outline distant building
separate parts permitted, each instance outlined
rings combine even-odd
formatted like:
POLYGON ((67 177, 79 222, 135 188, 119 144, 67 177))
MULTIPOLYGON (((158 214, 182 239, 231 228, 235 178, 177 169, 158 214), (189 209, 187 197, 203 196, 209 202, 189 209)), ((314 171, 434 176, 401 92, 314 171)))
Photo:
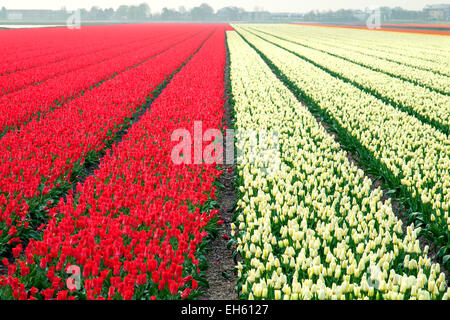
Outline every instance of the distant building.
POLYGON ((23 20, 23 14, 21 13, 11 13, 7 12, 6 18, 8 19, 6 20, 23 20))
POLYGON ((368 13, 361 10, 354 10, 353 13, 353 17, 355 17, 358 21, 362 23, 367 21, 366 20, 368 19, 369 15, 368 13))
POLYGON ((69 13, 63 10, 12 10, 6 9, 6 18, 9 20, 15 20, 34 21, 57 20, 66 20, 69 15, 69 13))
POLYGON ((438 4, 434 5, 429 5, 424 8, 423 11, 426 12, 430 19, 434 20, 445 21, 450 21, 450 4, 438 4))
POLYGON ((247 21, 267 21, 271 19, 271 13, 263 11, 255 11, 251 12, 245 12, 241 14, 241 16, 242 20, 247 21))
POLYGON ((271 20, 272 20, 275 22, 289 22, 302 21, 304 17, 304 14, 298 13, 273 13, 269 16, 271 16, 271 20))

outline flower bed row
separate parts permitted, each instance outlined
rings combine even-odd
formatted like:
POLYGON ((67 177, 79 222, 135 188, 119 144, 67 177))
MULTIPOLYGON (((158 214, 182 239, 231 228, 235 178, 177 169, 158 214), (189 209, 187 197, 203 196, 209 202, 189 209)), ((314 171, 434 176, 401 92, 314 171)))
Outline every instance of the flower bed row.
POLYGON ((152 104, 152 111, 144 114, 140 121, 133 125, 124 139, 103 158, 99 169, 82 184, 78 185, 76 195, 71 194, 50 211, 52 217, 44 233, 42 241, 32 241, 24 251, 24 256, 8 267, 8 276, 0 278, 0 298, 5 299, 124 299, 187 298, 196 294, 199 278, 198 259, 197 255, 207 234, 206 228, 219 212, 211 207, 215 194, 214 180, 222 173, 213 164, 177 165, 172 162, 171 155, 175 142, 171 142, 172 131, 183 128, 193 133, 194 121, 202 121, 204 127, 220 129, 224 110, 223 106, 225 54, 224 28, 220 27, 215 33, 180 71, 152 104), (80 268, 81 284, 72 290, 67 289, 66 282, 68 278, 67 269, 75 265, 80 268))
MULTIPOLYGON (((277 78, 254 50, 234 32, 229 32, 227 36, 231 60, 231 82, 236 122, 236 129, 278 131, 280 166, 279 171, 268 171, 263 163, 256 160, 248 139, 238 140, 238 148, 243 151, 237 165, 238 207, 235 217, 234 232, 243 261, 238 265, 240 298, 248 299, 447 299, 449 294, 444 273, 440 272, 439 265, 431 263, 426 251, 422 251, 417 236, 419 230, 408 227, 407 232, 402 232, 402 222, 396 218, 389 201, 383 203, 381 189, 372 190, 371 182, 364 173, 349 162, 347 155, 311 114, 277 78)), ((294 67, 299 67, 292 60, 287 60, 294 67)), ((306 75, 310 73, 300 68, 306 75)))
POLYGON ((391 192, 404 202, 409 208, 410 218, 423 227, 422 233, 442 248, 438 255, 448 262, 450 231, 450 148, 448 136, 413 117, 385 103, 349 84, 335 77, 306 61, 239 28, 239 32, 261 52, 291 87, 312 109, 316 110, 345 141, 346 146, 356 151, 366 167, 375 171, 378 176, 382 176, 391 188, 391 192))
MULTIPOLYGON (((332 47, 336 47, 350 51, 359 53, 377 58, 399 63, 406 66, 433 72, 443 75, 450 76, 450 64, 445 58, 445 54, 433 52, 427 54, 420 50, 427 46, 430 37, 426 37, 421 39, 408 40, 408 44, 413 44, 413 47, 408 47, 407 52, 403 47, 401 53, 392 48, 384 48, 380 45, 391 43, 384 38, 379 38, 379 42, 373 42, 371 35, 368 42, 364 42, 368 39, 359 39, 350 34, 345 33, 345 29, 344 32, 332 37, 323 33, 318 33, 314 32, 308 33, 302 37, 303 40, 307 39, 314 43, 327 44, 332 47)), ((277 29, 293 38, 300 39, 298 28, 287 25, 285 26, 277 26, 277 29)), ((270 28, 262 28, 258 27, 259 30, 270 32, 270 28)), ((445 39, 439 47, 444 48, 445 39)))
POLYGON ((0 33, 0 41, 2 44, 2 50, 0 53, 0 75, 10 74, 20 71, 46 65, 92 52, 93 48, 97 46, 105 48, 114 44, 124 44, 147 39, 151 37, 155 34, 160 34, 162 30, 168 30, 166 25, 157 24, 147 25, 134 25, 86 26, 78 30, 70 30, 66 28, 50 28, 3 30, 0 33))
POLYGON ((450 93, 450 76, 442 75, 436 73, 411 67, 398 63, 367 55, 328 44, 322 44, 314 41, 304 40, 299 37, 296 37, 296 42, 303 43, 314 49, 320 50, 365 67, 369 69, 381 72, 391 76, 417 84, 438 92, 449 95, 450 93))
MULTIPOLYGON (((431 90, 385 74, 380 72, 370 70, 359 65, 339 58, 329 54, 294 43, 287 41, 262 33, 255 33, 263 38, 288 50, 336 75, 342 79, 351 83, 372 94, 386 102, 398 107, 402 110, 406 111, 417 117, 425 122, 432 124, 444 132, 448 134, 450 129, 450 96, 444 95, 431 90)), ((290 39, 284 35, 274 30, 272 33, 283 38, 290 39)))
POLYGON ((96 160, 98 156, 113 140, 116 133, 130 122, 131 117, 146 105, 147 98, 152 99, 152 92, 159 90, 159 86, 192 55, 214 30, 212 26, 208 26, 198 35, 191 37, 189 41, 173 47, 162 54, 136 67, 118 75, 112 80, 90 91, 80 98, 73 100, 62 108, 56 110, 40 121, 34 120, 22 127, 20 131, 9 132, 2 138, 0 148, 0 250, 7 248, 7 244, 15 243, 30 236, 29 223, 38 224, 46 219, 47 207, 59 198, 63 192, 68 190, 77 177, 83 175, 84 162, 96 160))
POLYGON ((180 36, 180 32, 174 31, 166 35, 161 33, 154 34, 148 39, 145 38, 132 41, 128 40, 125 43, 124 38, 113 41, 108 46, 103 43, 93 43, 89 46, 90 50, 86 52, 86 48, 81 48, 77 53, 76 49, 73 57, 61 60, 41 66, 0 76, 0 96, 14 92, 18 90, 23 89, 30 85, 37 85, 47 80, 70 72, 74 72, 92 65, 98 64, 129 52, 139 51, 140 49, 148 47, 162 40, 169 40, 174 34, 180 36))
POLYGON ((1 97, 0 98, 0 132, 19 126, 27 122, 32 118, 38 118, 45 114, 50 110, 61 107, 67 100, 75 97, 111 78, 117 74, 146 61, 176 45, 182 44, 203 30, 198 26, 191 26, 182 32, 178 31, 170 32, 166 38, 156 42, 151 42, 137 50, 129 52, 95 65, 71 72, 49 80, 39 85, 27 87, 26 89, 1 97), (169 35, 173 34, 172 39, 169 35))
POLYGON ((448 41, 446 37, 434 37, 423 35, 410 35, 394 33, 378 33, 367 30, 351 30, 339 28, 332 28, 302 27, 305 36, 314 35, 321 37, 334 38, 338 41, 347 42, 351 42, 356 45, 371 49, 376 48, 376 50, 389 53, 391 52, 421 60, 428 61, 432 61, 441 65, 447 72, 450 71, 450 64, 448 60, 448 50, 445 45, 448 41))

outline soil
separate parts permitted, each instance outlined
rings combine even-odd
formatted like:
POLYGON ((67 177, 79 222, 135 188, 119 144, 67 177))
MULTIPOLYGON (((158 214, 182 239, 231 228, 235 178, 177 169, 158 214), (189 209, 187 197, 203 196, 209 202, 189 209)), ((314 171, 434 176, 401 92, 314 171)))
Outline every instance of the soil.
MULTIPOLYGON (((224 154, 224 172, 219 179, 219 182, 223 184, 225 188, 221 190, 218 198, 218 202, 220 209, 220 214, 224 223, 216 239, 209 244, 207 248, 209 249, 208 262, 209 267, 206 271, 206 279, 209 283, 209 288, 206 288, 204 295, 200 296, 197 300, 238 300, 238 294, 236 289, 237 283, 237 275, 235 271, 235 265, 233 257, 233 248, 227 249, 228 238, 231 232, 231 225, 233 217, 233 210, 236 199, 236 194, 233 186, 234 176, 236 169, 234 160, 229 162, 224 154)), ((227 98, 232 94, 226 89, 225 94, 226 100, 224 105, 225 109, 224 123, 228 128, 232 128, 231 115, 231 106, 227 98)), ((225 80, 226 88, 229 88, 229 77, 230 63, 227 55, 225 74, 225 80)))
POLYGON ((224 223, 218 234, 217 238, 208 245, 208 268, 206 271, 206 279, 209 284, 209 288, 206 288, 204 295, 200 296, 197 300, 236 300, 238 296, 236 288, 237 282, 237 276, 234 270, 235 266, 233 258, 233 248, 228 249, 227 244, 231 231, 231 225, 233 217, 233 208, 236 197, 233 187, 234 173, 234 165, 224 165, 225 171, 219 180, 225 187, 219 196, 218 202, 220 206, 220 215, 224 223), (229 173, 228 169, 233 169, 229 173))

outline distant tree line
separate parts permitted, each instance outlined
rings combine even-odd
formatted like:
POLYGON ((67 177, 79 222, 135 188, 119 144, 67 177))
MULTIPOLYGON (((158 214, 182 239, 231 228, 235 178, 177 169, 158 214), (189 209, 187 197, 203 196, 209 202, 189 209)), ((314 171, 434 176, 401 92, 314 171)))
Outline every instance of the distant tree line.
MULTIPOLYGON (((135 21, 199 21, 230 20, 239 20, 244 17, 245 9, 234 7, 229 7, 223 8, 215 12, 211 6, 205 3, 188 10, 183 5, 176 9, 170 9, 166 7, 159 13, 152 13, 148 3, 142 3, 138 5, 121 5, 115 10, 111 8, 102 9, 96 5, 89 9, 80 9, 80 16, 82 20, 88 20, 92 21, 101 20, 112 20, 135 21)), ((28 17, 37 18, 40 16, 46 19, 51 18, 61 19, 61 17, 69 16, 72 12, 68 10, 64 7, 59 10, 7 10, 4 6, 0 11, 0 19, 8 19, 8 17, 17 14, 22 15, 25 19, 28 17)))
MULTIPOLYGON (((390 21, 422 21, 439 20, 446 21, 450 20, 450 5, 437 5, 435 6, 426 6, 422 11, 406 10, 400 7, 391 8, 389 7, 380 7, 379 9, 381 21, 387 22, 390 21)), ((336 11, 311 11, 303 15, 304 21, 319 22, 324 22, 357 23, 366 19, 372 10, 368 9, 364 10, 345 10, 341 9, 336 11)))
MULTIPOLYGON (((214 21, 218 20, 235 21, 243 20, 247 17, 247 13, 244 9, 236 7, 226 7, 221 9, 216 12, 209 4, 205 3, 187 10, 185 6, 181 6, 177 9, 164 7, 161 12, 155 13, 152 14, 149 6, 145 3, 138 6, 129 6, 123 5, 118 8, 116 12, 107 11, 111 14, 107 18, 115 18, 127 20, 142 20, 165 21, 214 21)), ((90 11, 81 12, 82 17, 84 16, 89 19, 99 19, 98 14, 102 14, 98 11, 92 12, 92 8, 90 11)))
MULTIPOLYGON (((148 3, 142 3, 138 5, 121 5, 117 9, 109 8, 104 9, 94 6, 89 10, 80 8, 81 19, 91 21, 101 20, 136 21, 140 22, 153 21, 220 21, 224 22, 235 21, 265 21, 269 22, 298 21, 303 21, 323 23, 360 23, 366 19, 370 13, 368 9, 363 11, 359 10, 313 11, 306 13, 271 13, 257 8, 253 11, 248 12, 242 8, 231 6, 222 8, 216 11, 206 3, 190 9, 181 6, 177 9, 164 7, 161 12, 152 13, 148 3)), ((420 11, 405 10, 399 7, 392 8, 386 7, 380 7, 381 21, 386 22, 400 20, 406 21, 433 20, 450 21, 450 5, 443 4, 428 6, 420 11)), ((44 10, 7 10, 4 6, 0 11, 0 19, 8 19, 8 14, 22 14, 25 20, 29 17, 36 19, 43 17, 53 19, 60 19, 72 13, 64 8, 58 11, 44 10)))
MULTIPOLYGON (((124 21, 136 21, 140 22, 153 21, 227 21, 258 20, 264 19, 270 16, 269 12, 258 9, 253 12, 248 12, 241 8, 235 7, 226 7, 221 9, 216 12, 209 4, 205 3, 191 9, 181 6, 177 9, 163 8, 161 12, 152 13, 148 3, 142 3, 139 5, 121 5, 115 10, 112 8, 103 9, 94 5, 91 9, 80 9, 80 19, 86 21, 101 21, 105 20, 124 21)), ((23 20, 31 19, 34 20, 41 18, 45 20, 60 20, 71 15, 73 11, 69 11, 64 7, 59 10, 7 10, 4 6, 0 12, 0 19, 6 19, 13 16, 23 16, 23 20)))

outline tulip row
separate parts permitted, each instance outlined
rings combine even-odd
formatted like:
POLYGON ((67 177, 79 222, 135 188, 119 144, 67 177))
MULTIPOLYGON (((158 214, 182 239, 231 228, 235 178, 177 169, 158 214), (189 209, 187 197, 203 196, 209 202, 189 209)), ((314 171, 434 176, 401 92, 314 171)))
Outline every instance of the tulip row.
MULTIPOLYGON (((450 76, 450 64, 448 60, 448 55, 446 59, 444 54, 423 54, 422 52, 414 54, 415 51, 420 50, 419 46, 423 44, 424 39, 426 44, 429 37, 422 39, 408 40, 408 43, 414 43, 414 47, 409 47, 406 53, 403 47, 401 52, 392 48, 382 48, 381 45, 386 43, 386 39, 379 43, 375 43, 371 41, 366 43, 364 38, 356 39, 350 35, 345 33, 345 30, 341 30, 341 36, 336 35, 332 37, 319 32, 309 32, 306 34, 299 32, 299 28, 293 26, 286 25, 277 27, 284 34, 299 40, 299 34, 302 34, 302 39, 306 39, 333 47, 338 47, 347 50, 402 64, 407 66, 430 71, 443 75, 450 76)), ((270 33, 270 28, 259 26, 256 28, 270 33)), ((446 38, 442 39, 440 47, 445 47, 446 38)))
POLYGON ((73 100, 62 108, 50 113, 41 121, 33 120, 15 132, 10 131, 2 138, 0 148, 0 251, 6 249, 6 244, 16 243, 29 236, 29 222, 36 223, 46 219, 46 207, 52 204, 65 191, 71 187, 70 183, 83 173, 85 160, 94 161, 111 141, 119 130, 128 124, 131 117, 145 106, 147 97, 152 98, 152 94, 160 89, 160 85, 178 68, 185 62, 215 29, 209 25, 198 35, 190 37, 190 41, 170 48, 164 53, 134 68, 117 75, 114 79, 90 91, 80 98, 73 100))
MULTIPOLYGON (((171 39, 171 34, 163 36, 160 32, 149 39, 144 39, 136 40, 131 43, 124 43, 124 38, 116 44, 113 42, 107 47, 104 45, 91 45, 89 52, 82 54, 87 49, 83 48, 77 52, 75 52, 75 56, 52 63, 46 64, 42 66, 0 76, 0 96, 22 89, 30 85, 37 85, 47 80, 70 72, 74 72, 92 65, 98 64, 129 52, 138 51, 155 44, 155 41, 159 41, 163 39, 171 39)), ((178 36, 180 39, 180 32, 177 31, 178 36)))
POLYGON ((449 215, 450 201, 450 148, 448 136, 428 125, 422 123, 414 117, 402 112, 349 84, 332 76, 321 69, 274 45, 238 27, 239 32, 267 59, 297 94, 330 123, 349 147, 356 149, 365 165, 376 171, 407 204, 411 212, 411 218, 426 227, 422 233, 441 247, 440 256, 449 251, 448 245, 450 237, 450 219, 449 215))
POLYGON ((195 296, 199 278, 198 255, 207 234, 206 230, 217 218, 218 211, 209 207, 215 196, 214 180, 222 173, 213 165, 175 165, 170 158, 174 143, 170 143, 172 131, 182 128, 192 131, 196 120, 211 128, 220 129, 224 110, 223 106, 225 54, 224 28, 220 27, 214 34, 172 80, 152 104, 152 111, 144 114, 139 122, 133 125, 124 139, 103 158, 98 170, 82 184, 78 185, 76 195, 71 194, 50 211, 51 219, 41 241, 32 241, 24 251, 24 256, 8 266, 8 275, 0 278, 0 298, 8 299, 169 299, 195 296), (80 271, 80 283, 70 291, 65 283, 69 276, 65 270, 78 267, 80 271))
POLYGON ((434 36, 391 33, 383 32, 384 33, 373 32, 369 30, 360 30, 337 28, 327 28, 305 27, 295 31, 297 34, 302 31, 305 36, 312 35, 329 38, 335 38, 336 40, 345 42, 350 41, 354 41, 354 45, 382 51, 389 53, 392 52, 397 54, 415 58, 420 60, 431 61, 441 64, 448 73, 450 65, 448 59, 448 39, 445 37, 438 37, 434 36))
POLYGON ((64 28, 60 28, 3 30, 0 34, 0 41, 2 44, 2 52, 0 52, 0 75, 8 74, 53 63, 92 52, 96 48, 106 48, 112 45, 117 45, 140 41, 150 38, 149 31, 153 34, 160 34, 162 30, 168 30, 167 26, 155 24, 151 26, 135 25, 119 26, 87 26, 79 30, 74 31, 64 28))
MULTIPOLYGON (((351 42, 347 43, 340 43, 334 39, 330 43, 331 46, 338 46, 343 49, 357 52, 361 54, 368 55, 377 58, 386 60, 404 65, 410 67, 428 71, 446 76, 450 76, 450 66, 448 63, 440 64, 438 62, 411 57, 387 51, 380 51, 375 48, 366 48, 358 47, 356 41, 351 42)), ((316 41, 322 42, 322 39, 316 39, 316 41)))
POLYGON ((176 45, 181 45, 188 40, 203 30, 198 26, 187 27, 185 32, 175 31, 173 38, 169 37, 160 41, 148 44, 137 50, 126 53, 98 64, 93 65, 85 68, 56 77, 36 86, 30 86, 23 90, 1 97, 0 98, 0 132, 20 126, 34 118, 38 118, 55 108, 59 108, 69 100, 84 93, 88 90, 113 77, 118 73, 122 72, 166 51, 168 49, 176 45))
MULTIPOLYGON (((408 67, 420 69, 428 71, 446 76, 450 76, 450 64, 445 60, 443 64, 434 61, 419 59, 421 58, 410 57, 397 53, 386 51, 388 50, 382 51, 378 50, 376 47, 366 48, 358 46, 359 41, 350 41, 353 39, 349 39, 348 43, 342 42, 335 39, 331 39, 328 44, 334 47, 338 45, 338 47, 346 50, 358 52, 358 53, 371 56, 377 58, 387 60, 393 62, 399 63, 408 67)), ((314 40, 322 42, 323 39, 316 39, 314 40)))
POLYGON ((335 46, 331 43, 322 43, 309 39, 305 39, 299 36, 291 37, 287 36, 283 33, 277 32, 275 27, 275 35, 279 36, 299 44, 346 60, 353 63, 358 64, 371 70, 378 71, 396 78, 408 81, 432 90, 445 94, 450 94, 450 77, 445 75, 441 75, 431 71, 423 70, 375 57, 353 51, 348 50, 339 46, 335 46))
POLYGON ((418 230, 408 226, 406 233, 402 229, 402 222, 396 218, 389 201, 383 202, 381 189, 372 190, 372 184, 362 171, 350 163, 346 154, 309 112, 277 78, 254 50, 235 33, 228 32, 231 63, 231 82, 237 128, 272 131, 279 132, 280 170, 269 172, 261 162, 255 161, 250 142, 246 139, 238 140, 238 148, 243 150, 242 158, 238 160, 238 208, 232 228, 237 238, 238 248, 243 260, 238 266, 240 298, 253 299, 447 299, 450 293, 444 275, 437 264, 433 264, 427 256, 427 248, 422 252, 417 236, 418 230))
MULTIPOLYGON (((10 74, 16 72, 40 66, 69 58, 74 57, 73 50, 78 51, 83 47, 89 49, 88 42, 85 42, 81 39, 76 39, 71 38, 70 45, 64 46, 64 49, 61 48, 61 43, 65 43, 70 34, 61 32, 48 34, 49 29, 18 29, 16 30, 3 30, 0 34, 0 40, 3 44, 0 56, 2 62, 0 65, 0 75, 10 74)), ((90 42, 94 39, 88 38, 90 42)))
POLYGON ((264 33, 254 32, 259 36, 289 51, 330 72, 344 80, 349 81, 355 85, 368 92, 373 94, 388 103, 390 103, 428 123, 432 124, 446 133, 449 133, 450 123, 450 96, 444 95, 423 87, 418 86, 403 80, 389 76, 384 73, 371 70, 356 64, 317 50, 288 41, 282 40, 283 38, 290 39, 281 32, 278 32, 274 27, 272 33, 280 36, 280 38, 264 33))

